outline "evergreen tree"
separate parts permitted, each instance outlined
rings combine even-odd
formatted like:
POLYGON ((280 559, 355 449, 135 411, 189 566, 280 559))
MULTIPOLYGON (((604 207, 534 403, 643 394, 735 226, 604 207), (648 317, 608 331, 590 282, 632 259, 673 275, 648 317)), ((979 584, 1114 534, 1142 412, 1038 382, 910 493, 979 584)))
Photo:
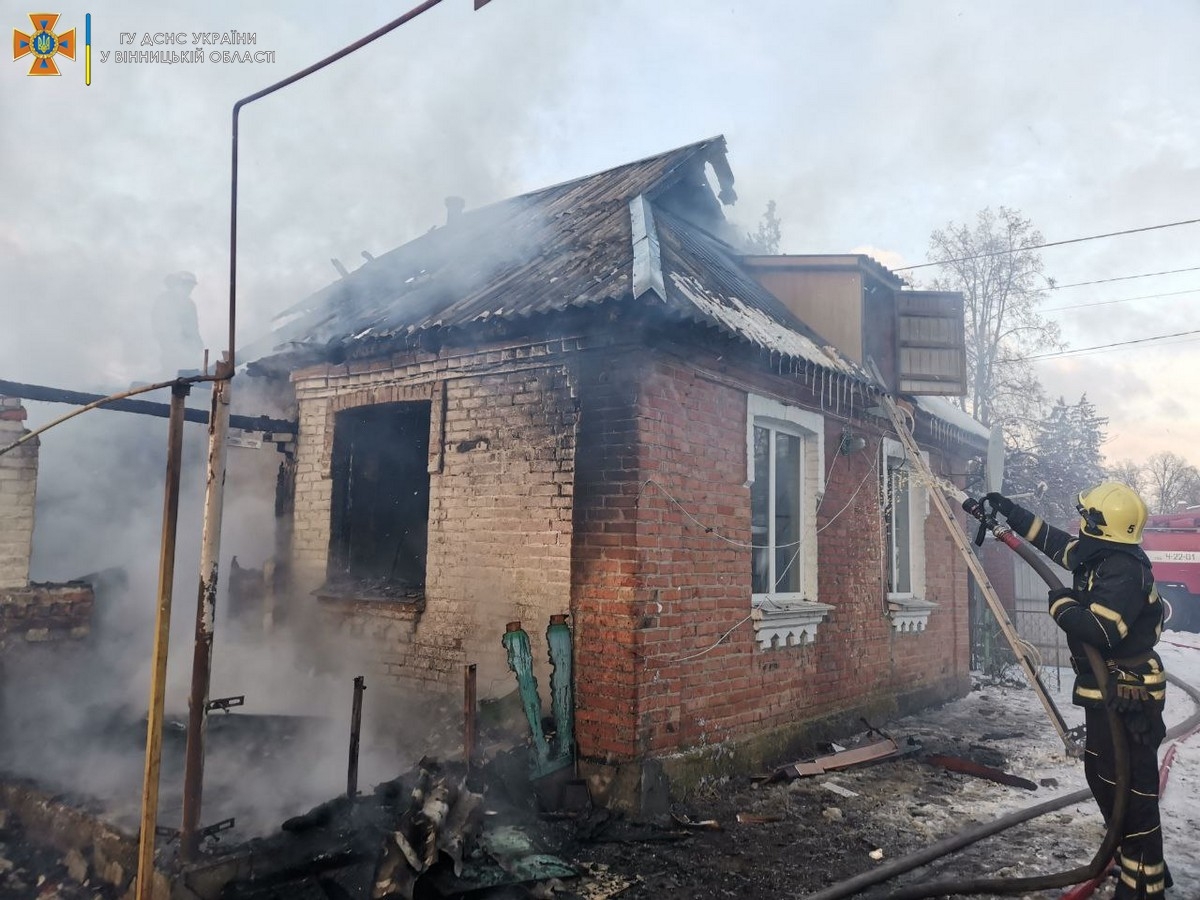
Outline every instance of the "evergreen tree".
POLYGON ((781 221, 776 212, 776 204, 775 200, 770 200, 755 232, 746 234, 747 250, 751 253, 761 255, 774 255, 779 253, 781 240, 781 221))
POLYGON ((1006 478, 1006 491, 1011 494, 1028 495, 1041 494, 1040 498, 1022 498, 1021 502, 1055 525, 1071 530, 1078 517, 1075 507, 1078 493, 1107 479, 1101 449, 1106 437, 1107 418, 1101 417, 1084 394, 1075 404, 1068 404, 1061 396, 1034 426, 1030 450, 1010 454, 1010 468, 1006 478), (1039 482, 1045 485, 1044 493, 1038 489, 1039 482))

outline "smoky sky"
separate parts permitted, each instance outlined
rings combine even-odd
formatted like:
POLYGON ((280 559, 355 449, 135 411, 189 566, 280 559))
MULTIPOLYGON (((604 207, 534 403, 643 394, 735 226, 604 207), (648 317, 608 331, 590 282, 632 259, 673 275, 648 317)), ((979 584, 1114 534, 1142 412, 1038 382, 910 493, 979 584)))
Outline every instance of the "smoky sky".
MULTIPOLYGON (((463 196, 469 208, 724 133, 740 199, 726 214, 748 232, 773 198, 783 223, 783 250, 793 252, 871 251, 892 266, 923 262, 931 230, 1001 205, 1020 209, 1050 241, 1196 217, 1200 62, 1191 47, 1200 8, 1182 0, 1161 3, 775 2, 495 0, 477 13, 469 0, 446 0, 434 10, 324 71, 242 109, 239 145, 239 344, 261 337, 272 316, 335 280, 334 257, 350 270, 445 221, 445 196, 463 196)), ((158 361, 148 313, 167 273, 195 272, 201 331, 214 356, 225 343, 229 269, 230 114, 233 102, 316 61, 397 16, 397 6, 372 2, 188 2, 164 5, 143 1, 60 8, 62 27, 82 29, 84 12, 93 14, 93 84, 83 85, 82 58, 61 62, 62 78, 28 78, 26 60, 0 63, 0 377, 85 390, 114 391, 148 379, 158 361), (122 49, 120 33, 146 33, 232 30, 255 33, 254 49, 275 51, 274 64, 119 65, 98 55, 122 49)), ((96 423, 68 425, 44 437, 34 576, 70 578, 121 557, 151 578, 164 424, 91 413, 96 423), (105 512, 121 508, 119 529, 105 512)), ((1171 450, 1200 463, 1200 431, 1178 386, 1196 380, 1191 343, 1131 347, 1035 364, 1049 395, 1074 400, 1084 391, 1110 421, 1107 454, 1114 459, 1171 450)), ((1200 288, 1200 272, 1047 292, 1044 304, 1075 348, 1198 328, 1194 295, 1093 306, 1100 301, 1200 288)), ((1045 271, 1062 284, 1197 265, 1197 225, 1045 250, 1045 271)), ((269 552, 271 459, 230 455, 246 485, 228 514, 222 554, 258 566, 269 552)), ((202 483, 187 481, 179 579, 192 577, 202 483)), ((2 0, 4 27, 26 28, 28 8, 2 0)), ((31 424, 44 422, 63 408, 31 403, 31 424)), ((203 431, 189 430, 189 454, 203 454, 203 431)))
MULTIPOLYGON (((787 252, 845 252, 866 247, 893 266, 923 262, 930 231, 999 204, 1020 209, 1051 240, 1193 218, 1200 181, 1196 162, 1200 64, 1190 46, 1200 12, 1193 3, 1008 3, 761 2, 496 0, 475 13, 469 0, 449 0, 357 54, 242 111, 240 136, 238 321, 240 344, 261 336, 272 316, 334 280, 333 257, 351 269, 444 221, 446 195, 463 196, 470 208, 721 133, 727 137, 740 200, 729 213, 737 227, 752 231, 768 200, 777 201, 787 252)), ((319 59, 395 17, 397 8, 377 3, 263 2, 250 7, 228 1, 163 5, 142 2, 61 8, 63 27, 82 29, 84 11, 93 14, 93 84, 83 86, 82 59, 61 62, 62 78, 27 78, 27 62, 8 60, 0 73, 0 377, 87 390, 116 390, 147 377, 156 360, 148 311, 166 273, 191 270, 205 343, 216 353, 225 342, 229 255, 230 115, 233 102, 319 59), (98 55, 121 49, 120 33, 228 31, 254 32, 257 50, 274 50, 275 64, 119 65, 98 55)), ((1200 459, 1199 443, 1176 387, 1195 378, 1190 342, 1129 348, 1035 364, 1049 394, 1074 399, 1084 390, 1109 420, 1113 458, 1170 450, 1200 459)), ((1080 305, 1200 287, 1195 273, 1047 292, 1049 310, 1073 348, 1198 328, 1192 294, 1099 306, 1080 305)), ((1045 250, 1046 273, 1065 283, 1197 265, 1196 225, 1045 250)), ((42 493, 47 497, 84 493, 104 466, 66 428, 45 438, 42 493)), ((60 577, 93 567, 93 546, 78 539, 49 556, 45 541, 86 527, 43 510, 38 521, 40 574, 60 577)), ((26 27, 27 7, 3 0, 5 27, 26 27)), ((153 535, 158 513, 147 500, 148 517, 126 530, 153 535)), ((34 404, 31 422, 61 411, 34 404)))
MULTIPOLYGON (((931 230, 1001 205, 1021 210, 1049 241, 1200 217, 1196 121, 1200 121, 1199 7, 1191 2, 904 2, 744 0, 494 0, 477 13, 469 0, 446 0, 431 12, 340 63, 242 110, 240 139, 238 316, 240 345, 261 337, 272 316, 336 279, 331 257, 350 269, 444 222, 446 195, 462 196, 471 208, 719 134, 726 136, 740 201, 727 212, 739 229, 752 231, 769 200, 776 200, 786 252, 870 251, 893 267, 923 262, 931 230)), ((93 14, 93 84, 84 87, 81 55, 56 78, 27 78, 28 61, 0 60, 0 378, 111 392, 150 378, 157 363, 149 310, 168 272, 192 271, 202 334, 214 354, 224 345, 229 272, 230 115, 233 102, 312 63, 394 18, 404 4, 209 0, 111 2, 55 7, 81 38, 85 11, 93 14), (98 55, 122 49, 119 34, 234 30, 256 34, 255 50, 274 50, 274 64, 119 65, 98 55)), ((162 498, 165 421, 92 413, 43 437, 33 577, 57 581, 119 566, 129 584, 100 616, 110 652, 96 677, 40 684, 45 709, 72 703, 144 710, 162 498)), ((1200 430, 1185 386, 1195 383, 1194 343, 1140 346, 1035 364, 1048 393, 1072 401, 1084 392, 1110 420, 1108 454, 1115 459, 1171 450, 1200 465, 1200 430)), ((315 661, 297 653, 238 652, 219 626, 213 696, 250 692, 250 708, 343 714, 348 670, 313 690, 315 661)), ((1197 225, 1045 250, 1045 271, 1062 284, 1200 265, 1197 225)), ((232 450, 221 564, 261 565, 271 550, 274 451, 232 450)), ((1200 327, 1197 294, 1051 312, 1074 348, 1200 327)), ((198 559, 204 431, 188 426, 168 707, 182 710, 198 559)), ((1046 292, 1046 308, 1200 288, 1200 272, 1046 292)), ((29 6, 0 0, 0 26, 27 29, 29 6)), ((64 408, 29 403, 31 425, 46 421, 64 408)), ((234 385, 246 413, 259 402, 234 385)))

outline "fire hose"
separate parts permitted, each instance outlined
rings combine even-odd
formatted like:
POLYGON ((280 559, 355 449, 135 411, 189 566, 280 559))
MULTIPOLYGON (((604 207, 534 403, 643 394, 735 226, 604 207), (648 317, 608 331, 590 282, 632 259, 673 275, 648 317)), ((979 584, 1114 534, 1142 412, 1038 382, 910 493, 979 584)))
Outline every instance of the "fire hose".
MULTIPOLYGON (((1130 775, 1128 744, 1123 724, 1108 703, 1107 665, 1097 649, 1084 645, 1087 658, 1104 698, 1114 747, 1116 783, 1114 805, 1103 841, 1090 863, 1060 873, 1020 878, 976 878, 952 879, 903 887, 883 895, 890 900, 919 900, 926 898, 975 894, 1014 894, 1074 885, 1095 878, 1105 871, 1120 840, 1127 806, 1130 775)), ((834 885, 810 896, 805 900, 834 900, 855 895, 866 888, 943 856, 1000 830, 1068 804, 1050 801, 1032 809, 1007 816, 985 828, 961 833, 902 859, 834 885)), ((1026 543, 1007 526, 1000 523, 976 500, 956 491, 966 511, 981 522, 976 544, 981 543, 986 531, 1020 555, 1052 589, 1062 587, 1060 580, 1034 548, 1026 543)), ((1087 790, 1069 796, 1075 803, 1090 796, 1087 790)))
MULTIPOLYGON (((1090 863, 1064 872, 1018 878, 994 878, 953 879, 902 888, 887 895, 892 900, 915 900, 939 896, 989 893, 1014 894, 1073 885, 1100 876, 1108 867, 1122 836, 1131 778, 1127 735, 1121 720, 1109 703, 1108 666, 1097 648, 1084 644, 1085 654, 1103 697, 1113 744, 1116 781, 1114 802, 1104 838, 1090 863)), ((1020 555, 1052 590, 1064 586, 1036 549, 1021 539, 1012 529, 996 520, 978 500, 968 497, 962 503, 962 508, 980 522, 976 544, 981 543, 985 531, 990 531, 995 538, 1020 555)))

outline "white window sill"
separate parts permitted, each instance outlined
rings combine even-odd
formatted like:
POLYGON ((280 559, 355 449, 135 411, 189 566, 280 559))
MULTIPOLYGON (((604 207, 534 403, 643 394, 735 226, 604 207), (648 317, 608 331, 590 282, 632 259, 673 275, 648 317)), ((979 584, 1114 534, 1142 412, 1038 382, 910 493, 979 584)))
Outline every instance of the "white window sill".
POLYGON ((762 599, 755 597, 752 615, 759 647, 765 650, 809 644, 815 639, 819 623, 825 619, 833 607, 819 602, 799 600, 762 599))
POLYGON ((930 601, 907 595, 889 595, 888 600, 889 615, 891 619, 894 630, 901 633, 912 633, 921 632, 926 628, 931 611, 937 608, 938 604, 930 601))

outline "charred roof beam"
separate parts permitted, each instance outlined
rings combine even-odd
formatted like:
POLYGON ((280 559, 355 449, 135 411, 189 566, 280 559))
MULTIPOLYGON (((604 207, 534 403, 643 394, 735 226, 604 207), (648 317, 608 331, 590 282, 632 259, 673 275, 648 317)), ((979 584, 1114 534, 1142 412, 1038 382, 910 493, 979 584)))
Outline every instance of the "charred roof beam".
MULTIPOLYGON (((60 403, 82 406, 104 399, 102 395, 29 384, 0 380, 0 395, 33 401, 60 403)), ((260 416, 230 415, 230 427, 247 431, 275 433, 298 434, 297 422, 260 416)), ((169 417, 170 406, 166 403, 129 399, 111 401, 97 408, 165 418, 169 417)), ((184 412, 185 421, 208 425, 209 410, 186 408, 184 412)))

